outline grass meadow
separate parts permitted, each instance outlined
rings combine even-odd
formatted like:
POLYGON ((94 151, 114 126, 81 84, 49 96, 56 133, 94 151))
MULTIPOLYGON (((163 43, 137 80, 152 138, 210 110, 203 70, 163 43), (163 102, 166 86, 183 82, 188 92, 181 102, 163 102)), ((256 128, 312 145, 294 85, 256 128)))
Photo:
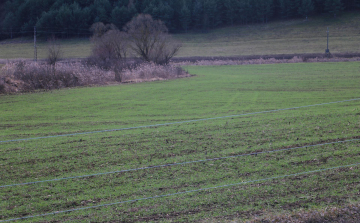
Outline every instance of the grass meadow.
POLYGON ((331 53, 359 52, 360 48, 360 34, 359 30, 360 26, 360 17, 358 13, 353 14, 349 13, 335 19, 324 16, 310 18, 307 22, 301 19, 271 22, 267 24, 252 24, 241 26, 228 27, 220 29, 212 30, 207 33, 189 34, 180 34, 175 36, 183 43, 183 48, 178 56, 180 57, 199 56, 215 56, 258 55, 291 54, 324 53, 326 48, 327 26, 329 29, 329 48, 331 53))
MULTIPOLYGON (((112 221, 131 222, 154 221, 165 222, 226 221, 235 219, 242 221, 270 214, 338 206, 360 201, 360 167, 355 166, 247 183, 249 181, 360 163, 359 141, 354 141, 316 146, 312 145, 343 140, 359 139, 360 123, 360 101, 344 102, 273 112, 127 130, 10 142, 1 142, 0 147, 0 186, 28 182, 122 170, 230 156, 305 146, 297 149, 230 158, 79 178, 0 188, 0 220, 4 220, 151 197, 232 184, 237 185, 161 197, 28 219, 22 222, 108 222, 112 221)), ((167 81, 161 81, 98 87, 84 87, 16 95, 0 95, 0 141, 48 136, 176 122, 265 111, 359 98, 360 62, 342 62, 338 63, 311 63, 229 66, 186 67, 188 72, 197 76, 167 81)))
MULTIPOLYGON (((174 35, 175 38, 184 44, 177 57, 214 56, 230 56, 257 55, 290 54, 317 53, 325 53, 326 45, 326 31, 329 26, 330 33, 329 48, 331 53, 348 53, 360 51, 360 17, 359 13, 347 13, 335 19, 328 16, 310 17, 308 21, 301 19, 282 21, 275 21, 265 24, 253 24, 216 29, 205 32, 192 32, 174 35)), ((34 51, 33 40, 31 39, 20 39, 8 40, 0 42, 0 59, 11 59, 26 58, 30 59, 34 58, 34 51)), ((88 39, 70 39, 61 41, 64 58, 84 58, 90 56, 92 44, 88 39)), ((46 58, 47 52, 47 43, 40 40, 38 43, 38 58, 42 59, 46 58)))

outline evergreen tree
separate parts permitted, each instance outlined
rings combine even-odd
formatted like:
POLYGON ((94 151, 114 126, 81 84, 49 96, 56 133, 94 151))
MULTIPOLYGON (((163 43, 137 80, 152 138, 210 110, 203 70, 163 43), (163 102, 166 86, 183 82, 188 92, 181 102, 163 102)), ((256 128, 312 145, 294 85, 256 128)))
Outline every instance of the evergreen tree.
POLYGON ((263 23, 267 23, 269 18, 272 16, 273 12, 273 0, 254 0, 254 2, 256 10, 256 14, 258 18, 257 20, 263 22, 263 23))
POLYGON ((343 0, 344 11, 345 10, 355 10, 353 9, 357 8, 357 3, 360 1, 356 0, 343 0))
POLYGON ((43 12, 40 19, 37 21, 36 26, 37 27, 41 29, 46 29, 55 32, 57 27, 59 27, 59 23, 58 25, 56 18, 58 13, 58 10, 51 10, 47 12, 43 12))
POLYGON ((72 13, 71 20, 71 26, 73 29, 77 29, 77 30, 79 34, 79 29, 84 28, 88 28, 89 24, 89 16, 90 12, 88 8, 84 8, 83 10, 77 2, 75 2, 69 6, 72 13))
POLYGON ((113 23, 115 25, 120 29, 128 22, 131 20, 131 16, 128 8, 124 6, 120 7, 118 6, 114 8, 111 13, 111 23, 113 23))
POLYGON ((279 10, 280 16, 282 19, 286 19, 291 17, 292 11, 291 2, 288 0, 279 0, 279 10))
POLYGON ((192 16, 193 20, 194 27, 197 28, 202 28, 203 20, 203 13, 204 15, 203 9, 203 5, 201 0, 195 0, 193 10, 192 16))
POLYGON ((290 7, 291 11, 290 9, 290 13, 289 17, 292 18, 293 18, 299 15, 298 13, 298 9, 301 7, 302 1, 303 0, 291 0, 290 2, 289 0, 290 7))
POLYGON ((256 17, 256 15, 254 15, 253 10, 254 7, 252 3, 252 0, 241 0, 237 2, 238 8, 237 14, 239 14, 239 16, 238 17, 241 23, 248 24, 248 23, 253 21, 256 17))
POLYGON ((12 30, 14 30, 15 31, 17 27, 21 26, 20 25, 15 15, 11 12, 9 12, 5 17, 5 18, 2 22, 1 24, 4 30, 4 31, 9 32, 12 30))
MULTIPOLYGON (((80 6, 82 9, 89 7, 93 2, 93 0, 74 0, 71 2, 77 2, 80 6)), ((128 0, 124 0, 126 1, 128 0)))
POLYGON ((223 0, 213 0, 215 1, 214 10, 214 16, 213 20, 214 24, 212 27, 213 28, 217 27, 221 25, 222 25, 224 10, 223 4, 223 0))
POLYGON ((150 10, 146 8, 149 8, 150 5, 154 6, 159 4, 159 1, 149 0, 140 0, 138 1, 137 1, 139 8, 138 10, 140 11, 138 12, 145 13, 146 10, 150 10))
POLYGON ((0 3, 0 27, 6 32, 11 29, 15 32, 26 31, 30 35, 34 25, 41 27, 56 27, 58 30, 63 29, 75 30, 86 29, 95 22, 102 22, 106 24, 113 23, 120 28, 139 13, 146 13, 152 15, 154 19, 161 19, 171 31, 182 30, 187 31, 192 28, 207 30, 218 26, 223 23, 228 25, 241 24, 246 24, 256 22, 266 23, 269 19, 274 18, 288 19, 301 16, 306 18, 310 13, 319 14, 326 12, 336 17, 343 10, 353 10, 360 7, 360 0, 8 0, 4 3, 0 3))
POLYGON ((17 1, 15 0, 11 1, 9 0, 5 2, 3 11, 7 13, 11 13, 10 12, 14 14, 15 16, 16 12, 23 3, 23 1, 17 0, 17 1))
POLYGON ((152 16, 153 19, 158 20, 160 16, 160 13, 158 8, 157 5, 153 4, 154 3, 150 3, 144 10, 143 12, 144 14, 148 14, 152 16))
POLYGON ((129 21, 138 14, 138 12, 136 8, 135 4, 130 4, 129 2, 128 9, 129 17, 129 21))
MULTIPOLYGON (((115 9, 116 7, 120 8, 124 6, 127 7, 128 7, 128 6, 130 2, 129 0, 119 0, 115 1, 113 5, 115 9)), ((131 4, 133 4, 132 2, 131 4)))
POLYGON ((59 9, 59 10, 56 16, 56 20, 57 24, 58 24, 64 29, 68 29, 70 26, 73 19, 72 18, 72 13, 69 6, 66 4, 59 9))
POLYGON ((183 0, 183 4, 182 8, 180 12, 180 20, 182 29, 186 32, 188 31, 191 21, 191 12, 185 0, 183 0))
POLYGON ((91 16, 91 11, 90 7, 86 7, 82 8, 82 10, 81 16, 83 23, 82 28, 87 29, 91 26, 91 21, 92 23, 91 16))
POLYGON ((359 9, 360 7, 360 0, 351 0, 351 2, 347 2, 349 3, 345 6, 345 10, 350 10, 359 9))
POLYGON ((24 23, 21 28, 21 32, 25 32, 23 33, 25 34, 33 32, 34 28, 34 27, 36 24, 35 20, 31 19, 30 21, 24 23))
POLYGON ((121 3, 116 4, 117 6, 112 10, 110 18, 110 22, 120 29, 122 29, 125 25, 127 23, 137 14, 137 11, 134 4, 130 0, 129 4, 125 4, 129 2, 126 1, 122 3, 120 4, 121 3))
POLYGON ((170 30, 174 30, 175 27, 174 26, 175 22, 173 21, 174 15, 174 11, 167 2, 160 2, 159 6, 158 7, 158 12, 159 14, 158 19, 159 19, 165 23, 166 27, 170 30))
POLYGON ((265 11, 264 15, 265 13, 265 22, 267 23, 270 18, 272 17, 273 13, 273 4, 274 4, 273 0, 268 0, 267 2, 266 0, 265 8, 264 12, 265 11))
MULTIPOLYGON (((183 30, 183 28, 181 24, 181 10, 183 6, 183 0, 166 0, 165 2, 168 4, 171 9, 173 9, 173 13, 171 21, 171 28, 170 26, 171 31, 183 30)), ((185 0, 187 5, 190 12, 190 20, 191 18, 191 1, 193 0, 185 0)))
POLYGON ((112 9, 112 7, 109 1, 110 0, 95 0, 92 9, 92 14, 95 16, 94 23, 98 22, 109 23, 110 23, 110 17, 112 9))
POLYGON ((324 13, 324 5, 326 0, 313 0, 314 6, 314 11, 317 13, 324 13))
POLYGON ((216 0, 204 0, 203 9, 204 7, 203 22, 203 28, 204 30, 208 30, 209 28, 213 28, 217 26, 221 23, 221 19, 220 21, 217 10, 218 5, 216 0))
POLYGON ((225 12, 226 23, 232 25, 234 25, 234 21, 236 20, 237 15, 236 13, 238 9, 237 6, 237 1, 235 0, 224 0, 223 2, 225 10, 226 14, 225 12))
POLYGON ((326 0, 325 3, 325 11, 326 11, 330 14, 334 16, 335 19, 336 17, 336 15, 340 12, 344 10, 344 8, 343 4, 341 0, 326 0))
POLYGON ((314 10, 314 6, 312 0, 302 0, 302 2, 298 10, 298 13, 304 17, 306 17, 307 18, 310 13, 314 10))
POLYGON ((69 5, 73 3, 73 1, 69 0, 56 0, 54 3, 50 8, 50 10, 56 10, 58 11, 62 6, 66 4, 69 5))

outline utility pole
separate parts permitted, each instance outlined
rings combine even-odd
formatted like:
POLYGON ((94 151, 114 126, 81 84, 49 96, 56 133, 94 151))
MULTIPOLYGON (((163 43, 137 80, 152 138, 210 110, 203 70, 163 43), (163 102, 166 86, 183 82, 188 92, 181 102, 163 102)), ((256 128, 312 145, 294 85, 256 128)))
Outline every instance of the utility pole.
POLYGON ((325 56, 328 57, 330 57, 329 44, 329 29, 327 26, 327 48, 325 52, 325 56))
POLYGON ((12 27, 10 28, 11 32, 11 40, 13 37, 12 27))
POLYGON ((34 26, 34 61, 37 61, 37 54, 36 39, 36 26, 34 26))

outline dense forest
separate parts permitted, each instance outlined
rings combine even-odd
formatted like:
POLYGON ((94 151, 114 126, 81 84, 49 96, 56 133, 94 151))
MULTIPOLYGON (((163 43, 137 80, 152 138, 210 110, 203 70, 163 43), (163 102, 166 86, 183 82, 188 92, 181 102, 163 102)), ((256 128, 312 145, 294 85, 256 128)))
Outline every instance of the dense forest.
POLYGON ((189 30, 200 30, 204 31, 221 26, 228 25, 258 23, 265 23, 275 19, 304 18, 308 16, 322 14, 327 14, 332 17, 339 16, 342 11, 360 10, 360 0, 8 0, 0 5, 0 37, 7 38, 11 35, 15 36, 20 35, 30 35, 33 31, 35 25, 39 33, 50 33, 58 35, 74 36, 79 35, 89 35, 89 28, 93 23, 102 22, 106 24, 112 23, 121 28, 135 15, 139 13, 144 13, 151 14, 153 18, 163 20, 171 32, 186 32, 189 30))

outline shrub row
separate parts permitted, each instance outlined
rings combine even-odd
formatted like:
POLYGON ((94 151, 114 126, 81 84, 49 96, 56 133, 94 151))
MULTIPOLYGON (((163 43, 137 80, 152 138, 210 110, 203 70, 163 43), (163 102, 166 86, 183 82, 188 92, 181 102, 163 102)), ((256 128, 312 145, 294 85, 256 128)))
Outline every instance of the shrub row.
POLYGON ((153 63, 137 63, 121 64, 110 69, 103 69, 87 63, 77 62, 70 62, 56 63, 56 65, 51 65, 44 63, 40 63, 20 61, 16 62, 10 62, 0 69, 0 93, 28 92, 38 90, 48 90, 79 86, 98 85, 104 85, 116 82, 137 82, 170 79, 189 76, 183 69, 174 65, 157 65, 153 63))

